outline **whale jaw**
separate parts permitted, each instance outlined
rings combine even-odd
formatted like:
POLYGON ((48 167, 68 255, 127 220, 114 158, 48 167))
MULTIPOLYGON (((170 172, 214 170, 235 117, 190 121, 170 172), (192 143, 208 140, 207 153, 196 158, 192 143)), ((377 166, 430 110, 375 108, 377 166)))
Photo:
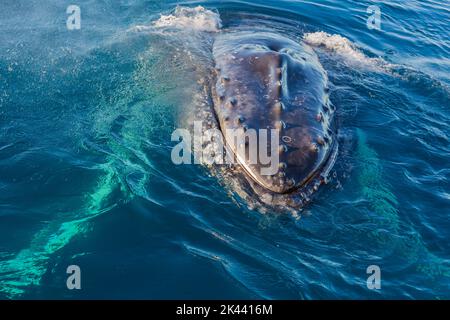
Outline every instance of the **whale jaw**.
POLYGON ((212 86, 214 110, 227 145, 252 183, 258 185, 260 189, 282 194, 290 193, 306 185, 315 177, 321 174, 325 167, 330 168, 330 158, 336 148, 336 144, 333 132, 333 110, 328 97, 328 81, 327 76, 316 55, 306 44, 298 43, 276 34, 268 33, 259 33, 237 32, 218 36, 213 52, 216 65, 216 83, 212 86), (276 130, 277 140, 257 136, 258 143, 246 146, 243 153, 225 132, 230 129, 248 131, 254 130, 259 133, 259 129, 276 130), (276 169, 268 172, 266 163, 251 161, 248 156, 257 147, 265 148, 272 157, 276 157, 276 169))

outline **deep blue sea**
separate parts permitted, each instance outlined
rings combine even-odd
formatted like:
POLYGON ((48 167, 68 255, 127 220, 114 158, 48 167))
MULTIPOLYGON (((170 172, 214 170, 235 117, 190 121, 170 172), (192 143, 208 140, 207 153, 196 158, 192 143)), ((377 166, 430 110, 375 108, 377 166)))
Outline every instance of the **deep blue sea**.
POLYGON ((259 0, 247 1, 92 0, 2 0, 0 4, 0 299, 12 299, 444 299, 450 299, 450 5, 447 0, 375 1, 334 0, 316 1, 259 0), (179 119, 189 112, 189 101, 200 92, 194 80, 209 61, 211 31, 198 30, 208 26, 208 13, 221 20, 221 31, 239 28, 272 30, 298 41, 310 41, 330 79, 330 99, 336 107, 338 129, 344 140, 331 180, 299 214, 280 214, 253 210, 202 165, 173 165, 171 133, 180 126, 179 119), (81 289, 69 290, 66 285, 69 265, 78 265, 81 271, 81 289), (381 272, 381 289, 367 288, 368 266, 377 265, 381 272), (80 30, 67 29, 68 5, 80 7, 80 30), (380 28, 368 28, 371 4, 380 8, 380 28), (175 16, 176 5, 191 8, 203 6, 198 16, 175 16), (178 31, 156 26, 175 23, 184 28, 178 31))

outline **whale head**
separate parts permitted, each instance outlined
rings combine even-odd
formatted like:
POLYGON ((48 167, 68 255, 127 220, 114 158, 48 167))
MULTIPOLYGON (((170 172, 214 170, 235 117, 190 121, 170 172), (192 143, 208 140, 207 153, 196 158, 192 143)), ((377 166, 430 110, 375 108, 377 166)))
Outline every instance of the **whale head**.
POLYGON ((329 160, 336 143, 332 129, 333 125, 333 108, 329 100, 327 75, 313 50, 304 43, 293 41, 277 34, 265 33, 236 32, 221 35, 216 39, 213 51, 216 67, 216 81, 212 88, 215 113, 227 145, 234 155, 238 155, 237 160, 248 177, 261 188, 276 193, 289 193, 304 186, 313 178, 318 176, 325 166, 330 166, 329 160), (255 131, 259 133, 259 129, 276 130, 276 139, 257 137, 259 143, 247 145, 244 153, 240 152, 238 147, 224 131, 231 130, 255 131), (256 148, 265 148, 275 164, 277 170, 267 170, 267 163, 251 161, 248 156, 256 148))

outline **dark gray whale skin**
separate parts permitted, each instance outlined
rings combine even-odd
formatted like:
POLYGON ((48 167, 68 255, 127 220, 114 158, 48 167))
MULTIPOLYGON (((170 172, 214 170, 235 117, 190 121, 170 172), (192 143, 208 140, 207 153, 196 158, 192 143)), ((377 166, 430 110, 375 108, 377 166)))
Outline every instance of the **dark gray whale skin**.
POLYGON ((304 43, 294 41, 275 33, 238 32, 221 34, 216 38, 213 49, 216 77, 211 89, 215 114, 222 132, 227 128, 236 129, 280 129, 280 139, 279 158, 280 164, 278 172, 272 175, 261 175, 261 164, 250 164, 248 159, 241 160, 240 164, 244 170, 247 180, 257 194, 265 196, 267 202, 273 202, 274 197, 283 198, 283 202, 293 194, 300 195, 294 202, 304 204, 312 193, 324 182, 335 160, 338 148, 334 132, 334 109, 329 100, 327 75, 313 50, 304 43))

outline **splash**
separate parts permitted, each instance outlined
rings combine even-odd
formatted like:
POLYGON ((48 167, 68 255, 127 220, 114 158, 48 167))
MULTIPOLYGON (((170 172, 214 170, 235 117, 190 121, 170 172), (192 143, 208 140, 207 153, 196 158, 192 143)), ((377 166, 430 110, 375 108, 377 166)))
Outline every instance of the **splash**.
POLYGON ((179 28, 198 31, 211 32, 217 32, 222 28, 222 23, 218 13, 207 9, 201 6, 198 6, 194 8, 178 6, 171 15, 163 15, 156 21, 152 24, 158 28, 174 28, 179 29, 179 28))
POLYGON ((322 31, 318 32, 304 34, 303 39, 309 45, 316 47, 321 47, 345 59, 349 63, 376 69, 380 71, 388 71, 392 65, 381 58, 372 58, 367 56, 352 42, 348 39, 340 35, 334 34, 332 35, 322 31))
POLYGON ((334 34, 332 35, 322 31, 311 33, 305 33, 303 39, 306 43, 314 47, 322 48, 334 55, 350 67, 354 67, 369 71, 383 73, 403 81, 422 94, 425 89, 427 94, 435 96, 442 101, 442 105, 446 104, 450 97, 450 90, 449 86, 434 77, 414 69, 414 67, 389 62, 380 57, 369 57, 362 52, 356 45, 348 39, 340 35, 334 34))

